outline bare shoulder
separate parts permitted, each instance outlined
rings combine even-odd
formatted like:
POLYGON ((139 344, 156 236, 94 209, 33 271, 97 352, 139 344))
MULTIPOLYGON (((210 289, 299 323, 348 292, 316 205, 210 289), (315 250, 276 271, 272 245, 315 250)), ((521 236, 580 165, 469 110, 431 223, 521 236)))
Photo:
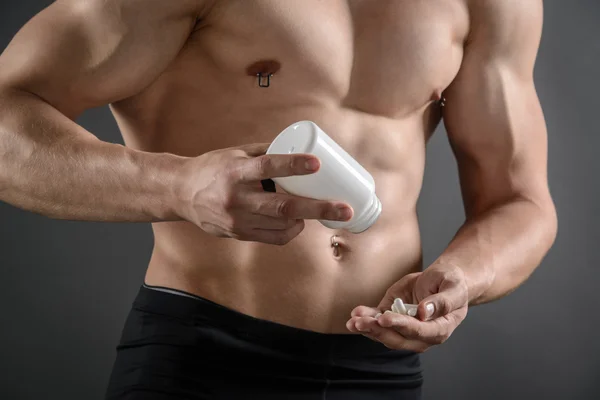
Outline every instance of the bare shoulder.
POLYGON ((8 88, 33 93, 58 109, 66 115, 73 116, 86 109, 118 101, 136 94, 152 83, 177 55, 188 39, 195 25, 209 13, 215 0, 57 0, 36 15, 20 29, 0 56, 0 88, 8 88))
POLYGON ((468 0, 469 10, 471 18, 471 31, 470 40, 474 40, 478 38, 488 41, 488 44, 497 44, 501 45, 509 42, 516 43, 525 38, 520 35, 524 34, 528 36, 539 36, 541 30, 543 15, 543 9, 542 0, 468 0))
POLYGON ((509 71, 526 80, 531 80, 536 59, 541 39, 543 19, 543 0, 466 0, 469 16, 469 31, 464 42, 466 65, 463 65, 463 69, 473 69, 473 65, 492 66, 509 71))
POLYGON ((543 11, 543 0, 467 0, 467 4, 470 12, 471 17, 472 29, 493 31, 499 29, 505 32, 516 26, 522 26, 523 24, 534 25, 541 22, 543 11))
POLYGON ((543 19, 543 4, 541 0, 468 0, 471 23, 471 27, 467 45, 472 44, 482 56, 492 56, 496 58, 504 57, 509 59, 516 54, 535 54, 540 41, 543 19))
POLYGON ((155 0, 56 0, 54 6, 73 13, 84 12, 86 16, 88 14, 119 11, 152 14, 162 18, 194 16, 200 18, 209 12, 217 0, 177 0, 173 1, 155 0))

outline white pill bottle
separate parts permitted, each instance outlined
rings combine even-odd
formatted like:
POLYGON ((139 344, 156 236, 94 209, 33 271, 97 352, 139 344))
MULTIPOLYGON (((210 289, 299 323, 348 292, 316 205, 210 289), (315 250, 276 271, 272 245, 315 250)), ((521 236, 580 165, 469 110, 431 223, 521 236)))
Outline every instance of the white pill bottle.
POLYGON ((299 121, 286 128, 275 138, 265 154, 284 154, 301 153, 312 154, 318 157, 321 163, 320 168, 316 173, 294 176, 272 178, 275 182, 290 194, 321 200, 344 201, 351 205, 354 211, 353 217, 348 221, 318 220, 321 224, 332 229, 345 229, 353 233, 362 233, 376 222, 382 210, 382 205, 375 193, 375 183, 372 175, 312 121, 299 121))

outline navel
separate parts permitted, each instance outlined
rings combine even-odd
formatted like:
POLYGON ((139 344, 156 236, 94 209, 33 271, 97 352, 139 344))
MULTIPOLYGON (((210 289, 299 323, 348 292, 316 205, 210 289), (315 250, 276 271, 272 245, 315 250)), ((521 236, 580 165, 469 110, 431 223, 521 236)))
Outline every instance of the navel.
POLYGON ((330 242, 333 253, 334 258, 339 259, 342 257, 342 251, 345 250, 345 246, 341 241, 339 236, 337 235, 333 235, 330 240, 330 242))

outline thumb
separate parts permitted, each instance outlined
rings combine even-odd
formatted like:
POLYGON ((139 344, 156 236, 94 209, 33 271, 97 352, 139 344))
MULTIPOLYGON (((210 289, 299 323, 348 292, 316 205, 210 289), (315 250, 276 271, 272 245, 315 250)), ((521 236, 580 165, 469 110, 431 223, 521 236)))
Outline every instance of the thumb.
POLYGON ((440 292, 427 297, 419 303, 417 314, 420 319, 424 321, 431 320, 444 316, 466 305, 468 295, 460 285, 454 285, 440 292))
POLYGON ((247 144, 240 146, 238 146, 238 148, 246 152, 249 156, 256 157, 266 154, 267 151, 271 143, 250 143, 252 144, 247 144))

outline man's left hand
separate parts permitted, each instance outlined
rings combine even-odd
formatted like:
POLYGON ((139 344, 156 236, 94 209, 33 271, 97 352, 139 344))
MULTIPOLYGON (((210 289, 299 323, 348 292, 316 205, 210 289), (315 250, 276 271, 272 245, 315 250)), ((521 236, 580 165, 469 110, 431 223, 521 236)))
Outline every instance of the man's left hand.
POLYGON ((457 327, 466 317, 468 308, 468 288, 464 274, 460 268, 449 265, 433 265, 423 271, 407 275, 390 287, 377 307, 358 306, 351 313, 351 318, 346 325, 350 331, 362 334, 367 337, 380 342, 390 349, 402 349, 421 353, 433 346, 445 342, 457 327), (416 317, 385 311, 390 310, 395 298, 400 298, 406 303, 418 304, 418 309, 416 317), (377 318, 378 313, 383 313, 377 318))

